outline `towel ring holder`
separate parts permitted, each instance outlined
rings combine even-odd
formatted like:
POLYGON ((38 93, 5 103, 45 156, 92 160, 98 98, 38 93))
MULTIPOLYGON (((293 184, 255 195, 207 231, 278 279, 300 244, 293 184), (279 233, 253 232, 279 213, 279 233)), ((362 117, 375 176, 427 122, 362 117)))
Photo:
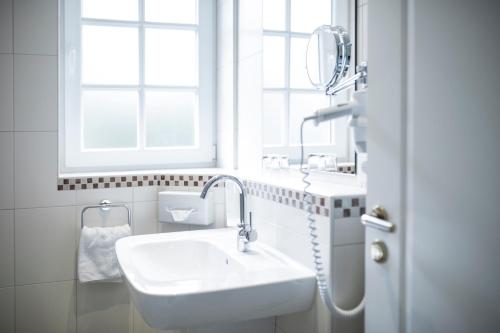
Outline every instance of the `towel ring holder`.
POLYGON ((102 211, 109 211, 111 207, 112 208, 116 207, 121 208, 125 208, 127 211, 128 225, 131 226, 131 213, 129 207, 124 204, 112 204, 110 200, 104 199, 97 205, 93 205, 87 206, 82 209, 81 216, 81 228, 83 228, 84 224, 84 220, 85 212, 90 209, 98 208, 102 211))

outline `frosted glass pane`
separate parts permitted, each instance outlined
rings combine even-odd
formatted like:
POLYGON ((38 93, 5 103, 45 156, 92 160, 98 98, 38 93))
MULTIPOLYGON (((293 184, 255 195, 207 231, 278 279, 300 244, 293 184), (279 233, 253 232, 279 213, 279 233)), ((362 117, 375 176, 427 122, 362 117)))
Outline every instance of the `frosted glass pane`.
POLYGON ((82 17, 89 18, 103 19, 120 20, 138 20, 138 0, 82 0, 81 5, 82 13, 82 17))
POLYGON ((283 143, 283 139, 285 122, 285 94, 270 92, 268 93, 264 93, 263 98, 263 145, 280 145, 283 143))
POLYGON ((308 42, 308 39, 304 38, 291 38, 290 53, 290 88, 299 88, 314 89, 314 87, 311 83, 308 77, 306 66, 306 54, 308 42))
POLYGON ((331 0, 291 0, 291 30, 295 32, 303 32, 310 33, 314 31, 318 26, 326 24, 331 24, 331 0))
POLYGON ((83 128, 83 138, 84 148, 88 149, 105 148, 135 148, 137 145, 137 125, 138 103, 138 93, 135 91, 117 91, 107 90, 105 91, 82 91, 82 98, 83 128))
POLYGON ((263 81, 264 87, 285 87, 285 37, 267 36, 263 36, 263 81))
POLYGON ((195 135, 198 104, 197 102, 198 98, 197 94, 193 92, 183 92, 147 91, 145 95, 146 129, 146 147, 153 147, 191 146, 195 144, 195 135))
POLYGON ((286 18, 286 0, 263 0, 263 28, 269 30, 285 30, 286 18))
MULTIPOLYGON (((310 115, 319 108, 323 108, 329 106, 329 98, 321 93, 290 93, 290 140, 292 144, 296 145, 300 143, 300 126, 303 118, 310 115)), ((327 144, 331 142, 330 129, 330 122, 326 122, 321 124, 317 127, 314 126, 313 122, 308 122, 304 127, 304 140, 306 144, 327 144)))
POLYGON ((146 21, 168 23, 174 23, 197 24, 197 0, 145 0, 145 17, 146 21))
POLYGON ((153 29, 146 29, 145 68, 145 76, 146 84, 158 85, 195 86, 198 84, 198 67, 197 44, 197 35, 195 31, 175 30, 153 29))
POLYGON ((139 64, 138 55, 138 31, 136 28, 114 27, 92 26, 86 25, 82 27, 82 82, 85 84, 138 84, 138 68, 139 64))

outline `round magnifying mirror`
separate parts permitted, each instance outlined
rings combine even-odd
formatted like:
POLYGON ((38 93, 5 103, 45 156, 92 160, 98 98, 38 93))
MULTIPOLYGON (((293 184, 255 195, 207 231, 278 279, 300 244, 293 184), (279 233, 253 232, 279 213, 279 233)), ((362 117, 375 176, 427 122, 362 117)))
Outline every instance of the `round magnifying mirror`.
POLYGON ((316 87, 322 89, 326 89, 331 88, 338 84, 343 77, 348 73, 349 66, 351 47, 350 39, 345 29, 339 26, 334 26, 324 25, 317 28, 312 34, 308 43, 306 58, 307 73, 312 84, 316 87))

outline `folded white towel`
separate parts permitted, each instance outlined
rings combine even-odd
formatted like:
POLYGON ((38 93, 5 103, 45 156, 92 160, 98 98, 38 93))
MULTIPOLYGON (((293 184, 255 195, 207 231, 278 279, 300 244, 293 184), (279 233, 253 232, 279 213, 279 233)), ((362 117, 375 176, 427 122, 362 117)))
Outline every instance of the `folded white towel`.
POLYGON ((118 239, 131 235, 130 225, 123 225, 114 227, 82 227, 79 247, 78 270, 78 277, 81 282, 100 281, 117 282, 121 282, 121 275, 115 250, 115 244, 118 239))

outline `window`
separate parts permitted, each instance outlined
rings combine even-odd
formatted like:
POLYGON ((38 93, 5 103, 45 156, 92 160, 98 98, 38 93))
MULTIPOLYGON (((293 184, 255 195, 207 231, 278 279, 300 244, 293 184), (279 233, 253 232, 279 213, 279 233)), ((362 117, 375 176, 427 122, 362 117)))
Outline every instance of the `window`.
MULTIPOLYGON (((303 117, 311 114, 319 108, 325 107, 333 103, 341 102, 339 97, 334 101, 322 91, 318 91, 310 83, 305 66, 306 62, 306 51, 310 33, 321 24, 333 24, 332 14, 335 1, 329 0, 265 0, 263 10, 263 24, 264 30, 263 47, 263 132, 264 154, 281 154, 286 155, 293 161, 297 161, 300 157, 300 127, 303 117)), ((324 123, 317 127, 306 123, 304 130, 304 135, 306 146, 306 153, 332 153, 337 155, 341 161, 349 159, 348 148, 349 143, 346 120, 342 119, 334 122, 324 123)))
POLYGON ((215 0, 66 0, 62 2, 60 84, 60 172, 67 172, 176 167, 213 166, 214 160, 215 30, 215 0))

